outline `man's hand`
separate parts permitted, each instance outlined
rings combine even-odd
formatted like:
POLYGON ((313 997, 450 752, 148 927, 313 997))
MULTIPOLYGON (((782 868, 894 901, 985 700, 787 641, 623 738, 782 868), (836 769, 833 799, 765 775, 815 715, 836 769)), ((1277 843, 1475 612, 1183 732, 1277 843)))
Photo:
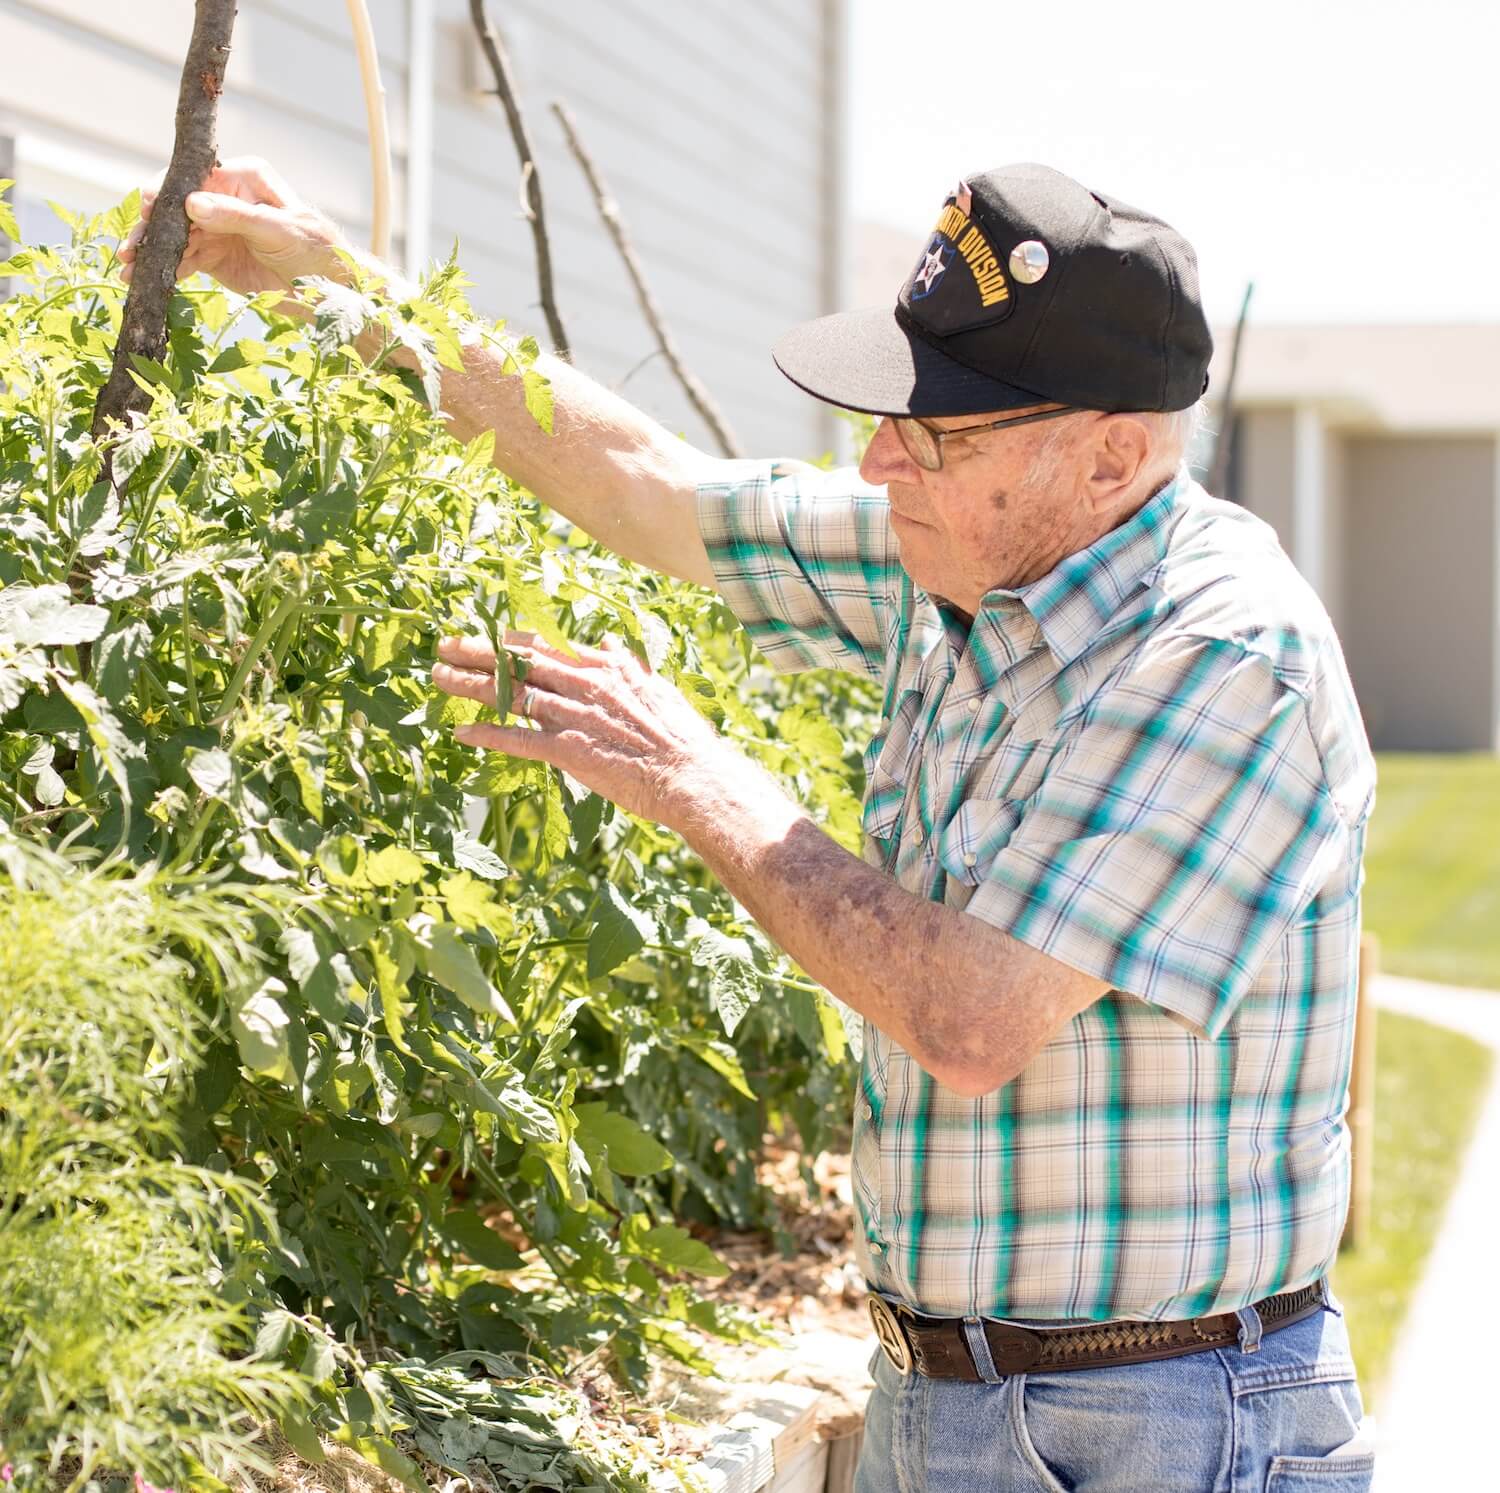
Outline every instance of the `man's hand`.
MULTIPOLYGON (((334 223, 300 200, 290 186, 263 160, 247 156, 219 165, 185 201, 191 224, 187 248, 178 270, 179 281, 202 270, 230 289, 248 296, 275 289, 289 289, 295 278, 316 275, 342 279, 344 268, 334 249, 348 247, 334 223)), ((130 279, 137 248, 148 224, 157 194, 153 189, 142 192, 142 218, 120 247, 124 278, 130 279)))
MULTIPOLYGON (((726 744, 680 692, 615 639, 606 639, 602 648, 578 647, 576 658, 543 643, 530 633, 507 633, 504 646, 525 665, 511 689, 511 711, 536 727, 475 724, 457 728, 455 735, 460 742, 552 764, 635 815, 684 831, 701 812, 721 783, 752 770, 749 763, 726 744)), ((496 654, 485 640, 451 637, 441 642, 432 682, 445 693, 496 704, 496 654)))

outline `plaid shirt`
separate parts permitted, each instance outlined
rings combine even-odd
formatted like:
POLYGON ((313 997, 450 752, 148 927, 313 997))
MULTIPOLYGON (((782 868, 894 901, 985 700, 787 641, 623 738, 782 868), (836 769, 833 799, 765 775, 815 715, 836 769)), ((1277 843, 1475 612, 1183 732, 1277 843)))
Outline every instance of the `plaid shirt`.
POLYGON ((1375 770, 1338 643, 1324 609, 1263 522, 1180 477, 1126 522, 1031 585, 989 592, 973 622, 913 585, 900 566, 882 490, 794 464, 747 463, 699 492, 699 522, 723 594, 771 662, 784 671, 826 666, 869 674, 885 691, 879 733, 866 751, 865 856, 916 896, 946 902, 1114 988, 1063 1028, 1015 1081, 977 1100, 946 1090, 886 1035, 867 1023, 852 1142, 861 1262, 873 1286, 928 1313, 1052 1319, 1174 1319, 1233 1309, 1319 1278, 1333 1260, 1347 1207, 1349 1157, 1343 1114, 1352 1052, 1362 853, 1375 770))

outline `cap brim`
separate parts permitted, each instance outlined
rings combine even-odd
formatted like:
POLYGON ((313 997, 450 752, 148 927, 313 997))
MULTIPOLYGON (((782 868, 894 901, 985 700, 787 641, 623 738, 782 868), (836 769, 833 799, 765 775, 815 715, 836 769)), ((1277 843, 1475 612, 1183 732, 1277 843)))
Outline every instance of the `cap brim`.
POLYGON ((774 346, 773 358, 784 375, 809 394, 837 406, 878 415, 957 416, 1015 409, 1049 401, 1047 396, 995 380, 956 361, 904 328, 893 309, 872 308, 834 314, 798 325, 785 334, 774 346))

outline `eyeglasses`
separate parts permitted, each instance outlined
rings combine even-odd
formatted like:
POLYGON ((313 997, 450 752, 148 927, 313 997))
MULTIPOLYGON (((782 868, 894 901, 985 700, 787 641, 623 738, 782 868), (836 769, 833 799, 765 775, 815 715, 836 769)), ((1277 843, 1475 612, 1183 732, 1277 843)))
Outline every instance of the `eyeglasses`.
POLYGON ((905 448, 920 469, 933 472, 940 470, 943 464, 942 443, 953 438, 1046 420, 1078 412, 1078 407, 1060 406, 1055 408, 952 429, 938 428, 917 417, 889 416, 905 448))

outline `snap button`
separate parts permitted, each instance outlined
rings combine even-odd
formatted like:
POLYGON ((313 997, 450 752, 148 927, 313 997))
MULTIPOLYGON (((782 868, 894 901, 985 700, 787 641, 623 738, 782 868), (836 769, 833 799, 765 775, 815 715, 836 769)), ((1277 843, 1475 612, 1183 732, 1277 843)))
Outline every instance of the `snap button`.
POLYGON ((971 712, 976 713, 980 710, 982 703, 982 697, 977 695, 970 698, 968 702, 968 707, 971 712))
POLYGON ((925 838, 925 831, 919 822, 913 832, 913 844, 920 846, 925 838))
POLYGON ((973 868, 977 863, 977 855, 972 852, 964 853, 963 860, 963 864, 968 868, 973 868))
POLYGON ((878 1241, 871 1240, 867 1242, 869 1250, 872 1255, 881 1255, 884 1251, 884 1246, 878 1241))
POLYGON ((867 1121, 872 1121, 874 1117, 874 1113, 873 1106, 867 1102, 862 1105, 862 1116, 867 1121))

